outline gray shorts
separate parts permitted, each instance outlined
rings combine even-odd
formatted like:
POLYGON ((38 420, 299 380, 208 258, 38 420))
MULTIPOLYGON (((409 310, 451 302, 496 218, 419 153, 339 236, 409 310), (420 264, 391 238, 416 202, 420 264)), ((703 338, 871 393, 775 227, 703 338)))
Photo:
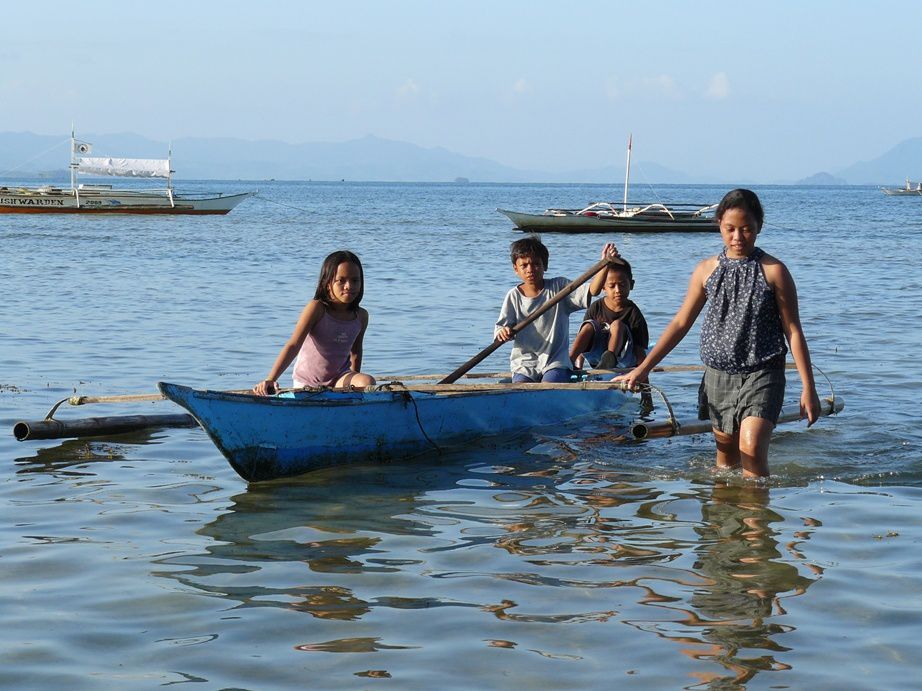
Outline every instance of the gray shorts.
POLYGON ((727 434, 731 435, 738 431, 742 420, 748 417, 756 417, 768 420, 776 424, 782 408, 786 384, 785 370, 776 368, 759 370, 751 373, 730 374, 706 366, 699 390, 699 419, 710 419, 713 427, 727 434))

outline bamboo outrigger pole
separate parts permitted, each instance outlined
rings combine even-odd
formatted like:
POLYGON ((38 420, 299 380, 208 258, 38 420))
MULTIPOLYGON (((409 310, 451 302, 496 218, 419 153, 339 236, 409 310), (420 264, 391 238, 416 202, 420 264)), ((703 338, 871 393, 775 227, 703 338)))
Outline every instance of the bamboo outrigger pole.
POLYGON ((56 439, 66 437, 105 436, 154 428, 194 427, 198 424, 190 414, 164 414, 162 415, 137 415, 85 418, 66 421, 49 418, 43 420, 30 422, 23 421, 15 423, 13 432, 16 439, 20 441, 43 439, 56 439))
MULTIPOLYGON (((631 426, 629 439, 637 440, 709 433, 713 430, 711 420, 686 419, 682 421, 670 418, 666 421, 655 423, 638 422, 631 426)), ((823 417, 836 414, 844 409, 844 400, 840 397, 822 399, 823 405, 818 416, 823 417)), ((782 409, 778 420, 778 424, 797 421, 803 419, 799 410, 782 409)))
MULTIPOLYGON (((443 373, 432 373, 434 374, 390 375, 382 375, 378 376, 379 383, 416 381, 443 380, 449 376, 443 373)), ((652 369, 650 373, 673 373, 704 372, 704 365, 673 365, 671 366, 657 366, 652 369)), ((604 369, 592 368, 584 370, 575 370, 576 374, 600 377, 626 374, 635 368, 626 368, 604 369)), ((504 379, 509 380, 512 376, 511 372, 468 372, 458 378, 475 379, 490 379, 499 380, 504 379)), ((784 369, 795 370, 797 366, 793 363, 787 363, 784 369)), ((98 402, 91 398, 80 403, 98 402)), ((150 396, 157 396, 157 394, 150 394, 150 396)))

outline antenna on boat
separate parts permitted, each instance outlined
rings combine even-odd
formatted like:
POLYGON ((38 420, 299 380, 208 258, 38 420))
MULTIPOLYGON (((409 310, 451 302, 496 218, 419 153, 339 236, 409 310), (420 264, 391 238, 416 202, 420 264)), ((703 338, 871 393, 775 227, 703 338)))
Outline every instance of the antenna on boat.
POLYGON ((76 150, 75 127, 72 121, 71 135, 70 158, 70 165, 71 189, 72 191, 76 189, 76 170, 77 166, 76 159, 76 150))
POLYGON ((167 187, 167 193, 171 207, 175 207, 175 201, 173 195, 173 191, 172 176, 175 171, 172 168, 172 141, 170 140, 168 147, 167 172, 167 178, 168 182, 167 187))
POLYGON ((629 134, 629 139, 627 149, 626 168, 623 201, 623 210, 626 214, 628 205, 628 195, 629 179, 632 145, 632 134, 629 134))

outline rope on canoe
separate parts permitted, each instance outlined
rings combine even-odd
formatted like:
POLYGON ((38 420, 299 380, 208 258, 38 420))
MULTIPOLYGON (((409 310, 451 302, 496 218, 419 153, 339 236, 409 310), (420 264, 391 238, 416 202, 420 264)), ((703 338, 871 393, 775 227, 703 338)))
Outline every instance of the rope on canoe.
MULTIPOLYGON (((664 391, 646 382, 638 385, 637 390, 642 394, 641 403, 641 412, 644 404, 643 397, 644 393, 656 392, 662 399, 668 414, 668 421, 676 432, 680 426, 676 418, 672 407, 664 391)), ((626 369, 606 370, 595 370, 587 371, 577 370, 577 375, 582 378, 594 373, 604 372, 607 374, 612 373, 617 374, 619 373, 630 372, 632 368, 624 368, 626 369)), ((682 369, 703 369, 703 367, 697 366, 693 366, 682 369)), ((627 390, 624 386, 624 382, 620 382, 622 392, 627 390)), ((658 371, 657 367, 652 371, 658 371)), ((650 404, 652 411, 652 401, 650 404)))
POLYGON ((662 398, 667 411, 667 421, 673 428, 674 435, 677 435, 681 426, 674 413, 672 406, 663 390, 648 383, 643 383, 639 385, 639 390, 642 392, 654 391, 662 398))
POLYGON ((414 410, 416 421, 421 432, 424 437, 440 455, 443 451, 439 446, 427 433, 421 420, 417 404, 412 394, 401 381, 392 381, 375 387, 375 391, 386 391, 399 393, 405 401, 412 403, 414 410))
POLYGON ((421 421, 417 404, 414 398, 410 392, 405 392, 404 394, 405 398, 412 402, 418 426, 421 432, 426 439, 435 449, 441 455, 442 450, 437 443, 432 440, 427 433, 421 421))
POLYGON ((54 414, 60 406, 64 403, 70 400, 66 398, 57 402, 53 406, 45 416, 44 420, 52 420, 54 414))
MULTIPOLYGON (((835 393, 834 386, 831 380, 822 369, 817 366, 816 364, 812 364, 813 369, 820 373, 826 381, 829 386, 830 390, 831 399, 834 403, 836 399, 835 393)), ((833 404, 833 410, 832 415, 836 415, 835 407, 833 404)))

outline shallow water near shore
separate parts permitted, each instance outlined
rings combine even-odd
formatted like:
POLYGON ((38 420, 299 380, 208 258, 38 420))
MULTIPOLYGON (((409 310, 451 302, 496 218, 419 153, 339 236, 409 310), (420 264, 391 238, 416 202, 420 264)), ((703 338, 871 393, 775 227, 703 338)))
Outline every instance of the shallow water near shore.
MULTIPOLYGON (((211 182, 184 187, 260 191, 226 217, 172 218, 3 217, 0 227, 4 327, 0 347, 0 566, 0 687, 137 689, 191 682, 210 688, 613 688, 907 688, 919 677, 915 638, 922 616, 922 459, 916 407, 922 389, 916 325, 922 312, 922 199, 886 197, 874 188, 758 187, 768 221, 757 244, 786 263, 794 275, 822 397, 832 388, 847 404, 840 416, 778 427, 771 446, 772 479, 760 484, 713 471, 713 442, 707 435, 621 444, 610 431, 586 423, 500 444, 384 465, 369 464, 246 486, 199 429, 153 430, 103 439, 15 442, 13 422, 41 419, 55 402, 70 395, 147 393, 161 380, 219 389, 247 388, 263 377, 313 289, 322 257, 347 246, 364 260, 369 324, 364 367, 373 374, 449 372, 489 343, 502 296, 514 282, 507 245, 520 236, 494 208, 576 207, 618 195, 606 186, 211 182)), ((633 296, 657 336, 678 307, 694 264, 721 247, 716 234, 543 235, 552 255, 548 274, 575 277, 597 260, 603 242, 613 240, 635 269, 633 296)), ((681 418, 694 415, 696 373, 661 373, 655 380, 681 418)), ((725 186, 635 187, 637 199, 717 202, 725 186)), ((168 403, 61 408, 57 418, 177 411, 168 403)), ((663 364, 697 364, 697 327, 663 364)), ((506 369, 508 350, 500 349, 477 369, 506 369)), ((789 372, 787 399, 796 401, 800 382, 789 372)))

